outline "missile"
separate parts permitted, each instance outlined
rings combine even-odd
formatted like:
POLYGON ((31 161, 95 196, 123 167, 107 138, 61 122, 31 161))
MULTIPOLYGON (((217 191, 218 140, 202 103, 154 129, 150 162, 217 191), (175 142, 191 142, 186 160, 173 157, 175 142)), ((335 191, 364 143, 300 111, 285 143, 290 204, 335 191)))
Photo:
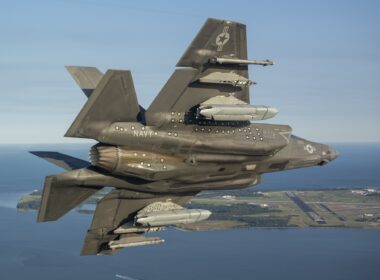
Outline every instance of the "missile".
POLYGON ((250 60, 231 58, 226 58, 216 57, 210 60, 211 63, 228 64, 232 64, 247 65, 251 64, 256 65, 268 66, 269 65, 274 65, 274 62, 270 60, 266 59, 267 60, 250 60))
POLYGON ((128 236, 127 234, 127 237, 122 238, 118 240, 114 240, 109 242, 108 245, 112 250, 130 247, 146 245, 159 244, 164 242, 164 240, 159 238, 160 237, 154 237, 134 236, 128 236))
POLYGON ((113 231, 116 234, 122 234, 135 233, 139 233, 156 232, 165 230, 165 227, 137 227, 133 225, 134 224, 128 222, 128 223, 122 225, 113 231))
POLYGON ((257 106, 246 104, 217 104, 213 105, 207 105, 199 107, 198 113, 207 119, 210 119, 220 121, 256 121, 268 119, 272 118, 278 113, 277 109, 273 107, 263 106, 257 106))
POLYGON ((185 224, 192 223, 200 221, 205 220, 211 215, 211 211, 200 209, 188 209, 182 208, 184 209, 176 209, 161 211, 155 211, 147 213, 141 214, 136 215, 136 222, 144 226, 159 226, 179 224, 185 224))

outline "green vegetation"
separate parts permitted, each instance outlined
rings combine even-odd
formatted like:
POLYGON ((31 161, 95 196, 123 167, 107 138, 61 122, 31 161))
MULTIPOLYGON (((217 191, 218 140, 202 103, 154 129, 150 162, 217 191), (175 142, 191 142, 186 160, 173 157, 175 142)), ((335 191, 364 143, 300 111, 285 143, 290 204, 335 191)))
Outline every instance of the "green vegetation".
POLYGON ((353 194, 351 190, 327 190, 325 191, 309 191, 297 192, 299 196, 306 201, 319 201, 328 202, 357 203, 380 203, 380 194, 368 195, 353 194))

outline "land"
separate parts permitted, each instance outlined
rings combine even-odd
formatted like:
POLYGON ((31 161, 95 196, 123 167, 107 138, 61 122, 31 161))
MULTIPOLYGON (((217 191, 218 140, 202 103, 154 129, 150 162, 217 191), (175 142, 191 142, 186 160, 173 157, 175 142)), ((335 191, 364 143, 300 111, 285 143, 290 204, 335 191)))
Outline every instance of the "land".
MULTIPOLYGON (((207 209, 213 213, 208 220, 196 223, 184 225, 177 225, 176 227, 183 230, 212 230, 251 227, 277 228, 296 227, 339 227, 362 228, 380 228, 380 192, 372 189, 343 189, 299 191, 280 191, 258 192, 250 189, 240 191, 220 192, 203 192, 191 200, 185 207, 207 209)), ((35 191, 30 194, 22 197, 16 207, 20 210, 37 210, 40 203, 41 191, 35 191)), ((107 193, 103 191, 92 197, 75 210, 79 212, 89 214, 93 213, 96 203, 107 193)))

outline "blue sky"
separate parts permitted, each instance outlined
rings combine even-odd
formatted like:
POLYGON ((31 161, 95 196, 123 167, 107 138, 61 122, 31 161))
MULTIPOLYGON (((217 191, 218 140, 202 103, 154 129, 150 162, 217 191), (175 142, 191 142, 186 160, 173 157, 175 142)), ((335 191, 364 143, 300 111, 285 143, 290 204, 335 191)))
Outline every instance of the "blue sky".
POLYGON ((96 66, 103 71, 107 69, 131 69, 140 103, 147 107, 173 71, 176 63, 207 17, 223 18, 245 23, 247 27, 249 57, 253 59, 273 59, 277 64, 272 67, 251 66, 250 75, 258 84, 251 89, 251 103, 275 106, 281 111, 271 123, 290 124, 295 134, 311 140, 326 142, 380 142, 380 16, 380 1, 182 1, 133 1, 113 0, 103 1, 67 0, 0 1, 0 143, 59 143, 82 142, 87 140, 63 138, 65 132, 83 105, 86 99, 64 68, 65 65, 96 66))

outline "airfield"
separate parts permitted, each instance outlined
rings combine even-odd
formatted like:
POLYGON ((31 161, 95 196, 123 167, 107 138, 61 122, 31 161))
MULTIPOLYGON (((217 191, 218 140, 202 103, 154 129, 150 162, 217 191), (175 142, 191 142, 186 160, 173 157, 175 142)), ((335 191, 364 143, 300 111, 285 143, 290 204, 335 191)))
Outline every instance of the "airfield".
POLYGON ((231 195, 225 195, 213 197, 196 197, 191 201, 191 205, 197 208, 202 207, 214 212, 210 219, 199 223, 186 225, 186 228, 191 229, 206 230, 207 228, 244 227, 338 227, 365 228, 380 227, 380 194, 377 192, 370 194, 363 190, 316 190, 314 191, 284 191, 262 192, 254 192, 239 196, 231 195), (225 225, 222 221, 228 221, 225 225))
MULTIPOLYGON (((247 189, 238 191, 202 192, 188 203, 187 208, 198 208, 210 210, 212 214, 209 219, 201 222, 183 225, 176 225, 177 229, 198 231, 213 230, 219 230, 235 228, 261 227, 266 228, 305 227, 337 227, 360 228, 380 228, 380 192, 372 189, 346 189, 324 190, 292 191, 273 191, 263 192, 247 189)), ((22 197, 17 206, 19 211, 37 210, 40 204, 41 192, 38 190, 22 197)), ((93 214, 97 202, 104 196, 105 192, 100 192, 89 199, 75 210, 81 213, 88 214, 93 214)))

